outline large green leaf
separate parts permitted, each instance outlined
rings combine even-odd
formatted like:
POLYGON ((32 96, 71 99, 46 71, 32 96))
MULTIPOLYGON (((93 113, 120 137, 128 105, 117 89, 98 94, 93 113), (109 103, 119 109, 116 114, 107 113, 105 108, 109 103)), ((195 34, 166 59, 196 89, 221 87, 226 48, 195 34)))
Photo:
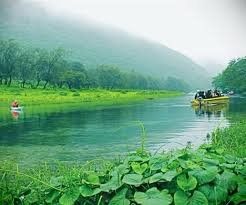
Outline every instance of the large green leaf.
POLYGON ((241 165, 239 167, 238 165, 237 171, 241 174, 245 176, 246 176, 246 166, 244 165, 245 166, 241 165))
POLYGON ((174 197, 174 204, 177 205, 187 205, 189 201, 189 197, 188 194, 180 190, 179 190, 175 192, 174 197))
POLYGON ((160 170, 163 166, 163 165, 167 163, 167 159, 162 155, 158 155, 156 156, 155 156, 151 158, 150 158, 149 162, 149 166, 152 171, 160 170))
POLYGON ((204 194, 198 191, 194 191, 194 192, 193 196, 189 199, 189 201, 188 205, 208 205, 208 201, 204 194))
POLYGON ((75 201, 79 198, 80 194, 79 188, 77 187, 74 187, 70 188, 67 190, 66 191, 61 197, 59 200, 60 204, 63 205, 74 205, 75 201))
POLYGON ((177 178, 177 183, 180 188, 184 191, 187 191, 195 189, 197 184, 197 181, 195 177, 184 174, 180 175, 177 178))
POLYGON ((129 162, 142 162, 145 160, 141 157, 136 155, 132 155, 128 156, 126 160, 129 162))
POLYGON ((63 178, 61 175, 60 177, 56 177, 52 176, 50 180, 50 185, 54 186, 52 187, 57 187, 62 185, 62 182, 63 178))
POLYGON ((88 175, 86 181, 85 182, 89 184, 96 185, 100 185, 100 181, 98 175, 97 175, 93 173, 92 173, 88 175))
POLYGON ((125 197, 127 190, 126 188, 124 189, 119 192, 110 200, 109 205, 129 205, 130 203, 130 201, 125 197))
POLYGON ((167 190, 164 190, 160 192, 157 188, 151 188, 144 193, 144 192, 136 192, 134 195, 134 200, 138 203, 144 205, 168 205, 172 203, 172 197, 168 192, 167 190))
POLYGON ((216 183, 217 185, 226 189, 230 191, 230 192, 234 191, 237 187, 237 182, 239 178, 233 173, 227 170, 225 170, 220 176, 216 177, 216 183))
POLYGON ((116 176, 118 175, 114 175, 107 183, 103 184, 101 184, 100 189, 105 192, 113 191, 116 190, 122 186, 123 184, 120 178, 120 175, 116 176))
POLYGON ((215 166, 219 165, 219 161, 214 159, 212 159, 204 158, 203 161, 205 165, 215 165, 215 166))
POLYGON ((53 204, 55 200, 57 200, 60 194, 60 192, 56 190, 53 190, 49 192, 45 197, 46 204, 47 203, 53 204))
POLYGON ((178 170, 176 169, 172 170, 168 170, 165 174, 164 172, 163 179, 165 179, 166 181, 170 181, 168 182, 172 181, 173 178, 177 176, 180 172, 176 171, 178 170))
POLYGON ((154 183, 158 181, 163 180, 163 175, 165 174, 161 173, 157 173, 155 174, 149 178, 149 183, 154 183))
POLYGON ((138 185, 142 184, 142 182, 143 176, 138 174, 128 174, 124 176, 122 180, 122 182, 127 184, 131 185, 140 186, 138 185))
POLYGON ((226 202, 228 194, 227 191, 228 190, 224 188, 219 186, 215 186, 207 184, 206 184, 202 186, 197 189, 204 194, 208 200, 210 204, 212 204, 216 202, 219 204, 225 202, 226 202))
POLYGON ((198 181, 199 185, 202 185, 210 182, 214 180, 217 175, 217 170, 213 169, 209 169, 205 170, 201 169, 196 169, 191 171, 190 170, 189 174, 195 177, 196 177, 197 181, 198 181))
POLYGON ((146 163, 142 164, 135 162, 131 164, 133 171, 138 174, 143 174, 146 170, 148 168, 148 164, 146 163))
POLYGON ((181 159, 177 160, 179 161, 181 167, 185 169, 195 169, 201 167, 199 165, 194 162, 190 160, 186 160, 181 159))
POLYGON ((243 202, 246 202, 246 184, 243 184, 238 187, 238 192, 236 193, 232 196, 232 200, 234 203, 235 204, 239 204, 243 202))
POLYGON ((128 173, 130 171, 129 168, 128 164, 123 164, 119 165, 119 166, 115 168, 115 170, 119 175, 123 175, 128 173))
POLYGON ((88 197, 93 196, 101 192, 101 189, 97 188, 93 189, 89 186, 85 184, 83 185, 79 188, 80 192, 83 197, 88 197))

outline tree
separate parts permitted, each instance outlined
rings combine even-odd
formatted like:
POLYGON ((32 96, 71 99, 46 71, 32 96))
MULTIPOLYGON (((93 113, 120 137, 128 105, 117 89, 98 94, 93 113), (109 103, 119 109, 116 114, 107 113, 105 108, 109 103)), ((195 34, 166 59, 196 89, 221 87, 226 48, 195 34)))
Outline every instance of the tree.
POLYGON ((229 63, 226 69, 220 74, 213 79, 213 84, 214 86, 224 90, 232 90, 237 92, 240 93, 246 92, 246 57, 242 57, 242 58, 235 59, 229 62, 229 63))
POLYGON ((64 61, 65 61, 64 58, 65 52, 63 48, 58 48, 46 53, 45 51, 44 55, 45 59, 43 59, 43 67, 44 71, 42 77, 43 82, 44 80, 44 86, 43 88, 45 89, 49 82, 50 83, 56 81, 56 79, 58 75, 60 70, 62 69, 64 61))
POLYGON ((18 59, 17 64, 18 68, 17 69, 18 77, 21 81, 21 87, 24 88, 27 81, 32 79, 34 74, 34 71, 33 67, 34 67, 36 62, 35 61, 34 53, 33 49, 26 48, 22 48, 21 51, 20 55, 18 59))
POLYGON ((0 46, 1 47, 0 49, 1 55, 0 53, 1 69, 1 73, 0 71, 1 79, 1 83, 4 78, 6 84, 9 86, 11 85, 13 77, 16 76, 17 62, 19 58, 20 52, 21 51, 20 46, 15 40, 11 39, 6 41, 1 41, 0 46))
POLYGON ((100 87, 108 89, 111 89, 119 87, 120 83, 119 79, 121 78, 121 73, 119 69, 115 66, 107 65, 101 65, 97 68, 98 78, 98 82, 100 87))

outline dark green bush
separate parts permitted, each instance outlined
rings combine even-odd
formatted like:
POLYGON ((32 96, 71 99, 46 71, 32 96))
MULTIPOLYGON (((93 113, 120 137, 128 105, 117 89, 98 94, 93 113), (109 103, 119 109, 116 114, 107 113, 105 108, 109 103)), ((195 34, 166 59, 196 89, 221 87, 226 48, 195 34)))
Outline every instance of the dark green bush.
POLYGON ((76 92, 77 93, 73 93, 72 96, 80 96, 80 93, 76 92))

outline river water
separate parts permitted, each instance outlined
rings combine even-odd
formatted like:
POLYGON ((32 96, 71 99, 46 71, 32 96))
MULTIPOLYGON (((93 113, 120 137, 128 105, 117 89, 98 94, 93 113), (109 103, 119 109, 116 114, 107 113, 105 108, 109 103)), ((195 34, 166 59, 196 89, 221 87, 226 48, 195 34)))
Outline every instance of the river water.
POLYGON ((147 136, 145 142, 146 148, 152 152, 174 149, 186 146, 187 142, 191 142, 194 147, 198 146, 207 140, 206 135, 216 128, 227 126, 232 122, 233 116, 245 116, 246 110, 246 98, 231 98, 228 105, 213 106, 208 109, 195 109, 190 106, 190 101, 193 96, 185 96, 167 99, 151 100, 124 105, 117 105, 99 109, 91 110, 84 110, 77 108, 64 112, 60 110, 53 113, 51 112, 31 113, 32 111, 25 107, 24 112, 16 115, 10 112, 4 115, 0 113, 0 160, 13 160, 19 164, 35 165, 43 162, 60 161, 69 163, 74 162, 79 162, 99 158, 109 158, 121 156, 128 152, 136 150, 141 144, 141 137, 143 134, 140 122, 144 125, 147 136))

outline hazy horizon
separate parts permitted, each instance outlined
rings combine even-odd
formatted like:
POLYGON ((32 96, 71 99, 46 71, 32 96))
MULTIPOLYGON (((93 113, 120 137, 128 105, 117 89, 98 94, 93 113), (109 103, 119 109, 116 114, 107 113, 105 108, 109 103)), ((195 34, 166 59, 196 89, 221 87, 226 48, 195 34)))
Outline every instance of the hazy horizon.
POLYGON ((246 21, 246 14, 243 12, 246 5, 243 0, 220 0, 216 1, 210 0, 188 0, 184 1, 170 0, 156 0, 152 1, 142 0, 117 0, 119 1, 107 0, 102 1, 96 0, 70 0, 69 2, 64 0, 51 0, 24 0, 37 2, 49 12, 58 15, 69 16, 75 18, 85 18, 117 28, 138 36, 161 43, 170 48, 178 51, 191 58, 196 62, 204 66, 212 63, 226 65, 232 59, 246 55, 246 29, 244 25, 246 21))

